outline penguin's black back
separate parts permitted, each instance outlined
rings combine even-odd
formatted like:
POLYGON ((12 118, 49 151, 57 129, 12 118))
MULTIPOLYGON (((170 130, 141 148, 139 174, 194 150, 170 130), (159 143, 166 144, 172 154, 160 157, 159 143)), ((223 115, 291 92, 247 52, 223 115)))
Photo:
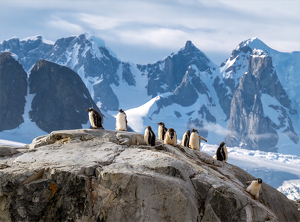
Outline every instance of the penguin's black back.
POLYGON ((155 146, 155 140, 156 138, 154 133, 151 128, 150 132, 150 136, 148 138, 149 141, 148 141, 151 146, 155 146))
POLYGON ((184 137, 184 141, 183 145, 186 147, 189 147, 190 134, 187 132, 186 132, 184 137))
POLYGON ((100 113, 95 110, 91 111, 93 112, 94 122, 95 120, 95 125, 100 128, 104 127, 102 125, 102 116, 99 114, 100 113))
POLYGON ((222 161, 226 159, 226 155, 224 150, 224 146, 219 146, 216 153, 217 159, 217 160, 222 161))

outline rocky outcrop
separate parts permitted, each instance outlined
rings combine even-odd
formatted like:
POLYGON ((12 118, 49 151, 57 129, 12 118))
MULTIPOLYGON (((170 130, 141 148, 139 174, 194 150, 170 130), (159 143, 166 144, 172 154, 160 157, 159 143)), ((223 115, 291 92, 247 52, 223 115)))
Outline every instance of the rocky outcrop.
POLYGON ((66 67, 57 65, 57 64, 49 62, 45 60, 39 60, 32 69, 29 80, 30 94, 35 94, 31 106, 30 117, 34 123, 35 122, 38 127, 47 132, 50 132, 54 130, 73 129, 82 128, 82 124, 86 124, 88 120, 88 115, 85 109, 92 107, 100 112, 98 108, 92 99, 86 87, 77 73, 66 67))
POLYGON ((254 200, 252 196, 245 191, 246 182, 254 178, 241 169, 232 165, 215 160, 207 154, 180 146, 163 145, 158 139, 153 147, 144 145, 143 135, 134 133, 103 130, 80 130, 55 131, 50 134, 35 139, 32 144, 26 146, 17 154, 0 158, 0 221, 7 221, 299 221, 300 219, 295 202, 289 200, 282 194, 275 189, 266 184, 262 184, 263 192, 258 201, 254 200))
POLYGON ((25 97, 27 94, 27 75, 19 62, 12 57, 12 53, 5 52, 0 54, 0 116, 0 131, 13 129, 17 127, 25 121, 22 116, 24 113, 25 102, 25 97))

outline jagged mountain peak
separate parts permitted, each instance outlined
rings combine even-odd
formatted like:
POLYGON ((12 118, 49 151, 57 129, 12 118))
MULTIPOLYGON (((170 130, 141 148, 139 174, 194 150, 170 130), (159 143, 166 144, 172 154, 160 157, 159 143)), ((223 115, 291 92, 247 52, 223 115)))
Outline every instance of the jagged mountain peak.
POLYGON ((44 38, 40 35, 34 35, 36 36, 32 36, 21 39, 20 42, 37 42, 44 43, 52 45, 54 45, 55 42, 54 42, 50 40, 48 40, 44 38))
POLYGON ((185 45, 184 50, 192 50, 197 49, 193 43, 191 42, 193 41, 188 40, 185 45))
POLYGON ((194 55, 198 55, 204 59, 208 63, 210 63, 211 62, 204 53, 193 44, 192 41, 188 40, 183 48, 181 48, 177 54, 182 53, 185 55, 188 54, 193 53, 194 55))
POLYGON ((242 42, 237 46, 235 50, 238 50, 243 51, 243 48, 247 48, 248 46, 251 50, 258 49, 263 50, 263 52, 268 53, 275 50, 272 49, 268 46, 262 41, 256 37, 252 37, 252 38, 246 40, 242 42))

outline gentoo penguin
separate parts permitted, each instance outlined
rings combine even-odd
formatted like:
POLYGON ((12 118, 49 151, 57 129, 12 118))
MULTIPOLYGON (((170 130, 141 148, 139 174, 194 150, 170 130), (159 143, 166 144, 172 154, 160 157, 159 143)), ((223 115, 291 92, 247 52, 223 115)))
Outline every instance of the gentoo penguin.
POLYGON ((217 150, 216 153, 213 158, 220 161, 227 162, 228 157, 227 150, 225 143, 226 142, 221 142, 220 145, 217 150))
POLYGON ((126 131, 127 129, 127 117, 125 112, 121 109, 120 109, 118 114, 116 118, 116 122, 115 126, 116 130, 121 131, 126 131))
POLYGON ((102 117, 96 110, 92 108, 88 108, 87 110, 84 110, 89 112, 89 118, 91 125, 94 129, 101 128, 103 128, 102 123, 102 117))
POLYGON ((246 191, 247 190, 253 197, 254 195, 254 197, 256 201, 259 197, 259 194, 262 193, 262 187, 261 189, 262 180, 261 178, 257 178, 257 179, 252 180, 254 181, 246 182, 246 184, 252 183, 247 187, 246 191))
POLYGON ((175 146, 177 143, 177 136, 175 130, 173 128, 169 128, 166 133, 164 139, 164 144, 169 144, 175 146))
POLYGON ((190 134, 190 130, 188 130, 184 133, 181 143, 182 146, 189 147, 190 134))
POLYGON ((158 130, 158 139, 160 140, 164 140, 164 137, 167 131, 167 128, 166 128, 164 123, 163 122, 159 122, 158 125, 159 125, 158 130))
POLYGON ((189 147, 196 150, 200 151, 200 140, 202 140, 206 142, 208 141, 203 137, 201 135, 200 137, 198 132, 197 129, 193 129, 192 132, 191 137, 190 135, 189 147))
POLYGON ((146 144, 146 145, 155 146, 155 135, 153 131, 152 130, 151 126, 147 126, 144 134, 144 140, 146 144))

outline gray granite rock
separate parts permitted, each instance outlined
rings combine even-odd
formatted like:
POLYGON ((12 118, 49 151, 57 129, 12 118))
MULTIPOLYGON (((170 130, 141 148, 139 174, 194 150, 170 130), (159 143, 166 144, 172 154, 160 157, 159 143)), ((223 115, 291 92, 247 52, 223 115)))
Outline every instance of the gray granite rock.
POLYGON ((235 166, 217 161, 207 154, 178 145, 174 146, 162 144, 158 139, 155 146, 145 146, 142 134, 99 129, 93 130, 75 130, 55 131, 50 134, 38 138, 30 144, 30 148, 10 157, 0 158, 0 164, 6 164, 6 168, 0 168, 0 221, 299 221, 300 217, 295 203, 289 200, 282 194, 267 184, 263 184, 263 193, 258 200, 254 200, 252 196, 245 191, 247 181, 254 179, 251 175, 235 166))

